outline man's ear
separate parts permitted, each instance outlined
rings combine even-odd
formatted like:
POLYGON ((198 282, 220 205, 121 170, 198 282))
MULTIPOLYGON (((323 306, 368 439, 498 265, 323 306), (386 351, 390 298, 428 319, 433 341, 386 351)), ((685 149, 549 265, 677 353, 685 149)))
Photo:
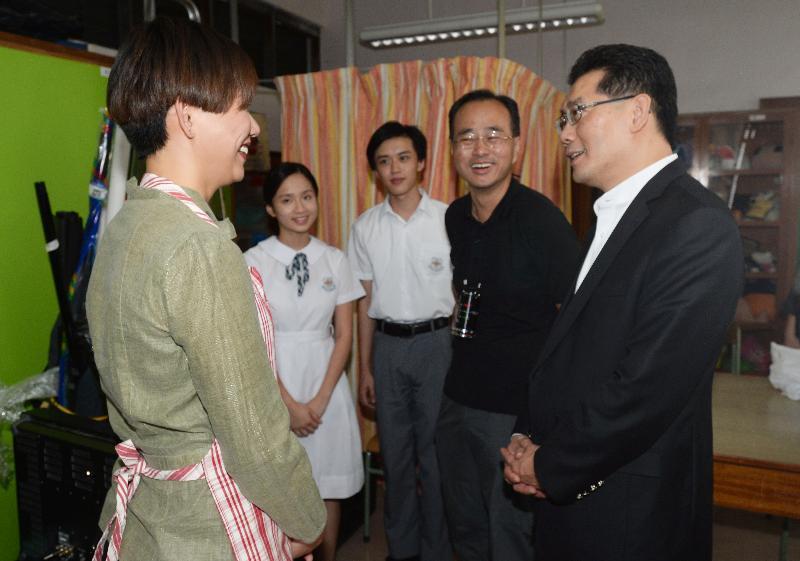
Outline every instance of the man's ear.
POLYGON ((631 132, 638 132, 644 128, 652 117, 652 110, 653 100, 648 94, 638 94, 631 100, 633 108, 632 118, 631 119, 631 132))
POLYGON ((512 165, 516 165, 520 155, 521 147, 520 137, 518 136, 512 138, 512 165))
POLYGON ((195 108, 178 99, 170 110, 175 112, 174 113, 178 125, 182 133, 188 138, 194 138, 193 124, 192 120, 194 115, 195 108))
POLYGON ((422 160, 418 160, 417 168, 416 169, 417 173, 421 173, 424 171, 425 167, 425 161, 424 159, 422 160))

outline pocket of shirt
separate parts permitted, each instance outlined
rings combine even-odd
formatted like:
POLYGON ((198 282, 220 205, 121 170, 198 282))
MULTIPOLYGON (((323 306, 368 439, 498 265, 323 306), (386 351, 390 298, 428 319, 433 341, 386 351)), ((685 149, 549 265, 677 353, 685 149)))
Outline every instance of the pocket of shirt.
POLYGON ((438 276, 444 274, 449 273, 451 268, 450 259, 450 248, 448 244, 440 243, 422 242, 419 246, 419 252, 418 261, 423 271, 430 276, 438 276))

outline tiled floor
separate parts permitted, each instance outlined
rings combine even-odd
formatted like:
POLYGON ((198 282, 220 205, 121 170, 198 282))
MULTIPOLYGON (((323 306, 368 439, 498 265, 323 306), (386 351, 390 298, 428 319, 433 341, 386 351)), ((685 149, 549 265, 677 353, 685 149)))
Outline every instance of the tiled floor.
MULTIPOLYGON (((778 561, 779 541, 783 522, 779 519, 744 512, 718 508, 715 512, 714 539, 714 561, 778 561)), ((387 551, 382 522, 382 492, 379 487, 377 499, 377 507, 371 517, 371 540, 367 543, 363 543, 361 529, 339 548, 338 561, 384 561, 387 551)), ((794 521, 791 527, 788 548, 787 561, 800 561, 800 521, 794 521)))

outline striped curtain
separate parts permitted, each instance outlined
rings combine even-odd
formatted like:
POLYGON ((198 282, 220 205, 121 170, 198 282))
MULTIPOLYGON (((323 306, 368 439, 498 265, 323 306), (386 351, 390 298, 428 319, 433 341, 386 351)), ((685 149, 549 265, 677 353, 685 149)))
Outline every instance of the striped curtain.
POLYGON ((365 153, 367 142, 376 128, 388 120, 417 125, 428 139, 427 163, 423 185, 433 197, 448 203, 465 192, 451 162, 447 114, 452 103, 462 95, 474 89, 486 88, 514 98, 519 106, 521 118, 521 156, 514 171, 522 182, 547 196, 569 216, 571 212, 568 171, 554 124, 564 97, 563 93, 528 69, 512 61, 490 57, 457 57, 426 62, 418 61, 380 65, 362 74, 354 67, 307 74, 278 77, 276 81, 282 102, 282 156, 284 161, 301 161, 314 173, 320 186, 320 215, 316 233, 323 241, 340 248, 345 247, 351 224, 358 215, 383 199, 374 175, 370 172, 365 153))
MULTIPOLYGON (((386 121, 393 120, 418 126, 427 137, 428 149, 423 185, 432 197, 448 203, 465 193, 466 188, 458 178, 451 161, 447 115, 453 102, 468 91, 485 88, 512 97, 519 105, 521 121, 521 155, 514 171, 522 183, 546 195, 570 217, 571 207, 568 170, 554 123, 565 96, 551 84, 516 62, 490 57, 459 57, 425 62, 419 61, 380 65, 363 74, 353 67, 308 74, 278 77, 276 81, 282 104, 282 160, 305 163, 318 179, 320 210, 316 233, 319 238, 336 247, 345 249, 351 224, 358 215, 382 200, 383 196, 367 163, 366 146, 374 130, 386 121)), ((365 443, 373 433, 371 424, 364 424, 365 443)))

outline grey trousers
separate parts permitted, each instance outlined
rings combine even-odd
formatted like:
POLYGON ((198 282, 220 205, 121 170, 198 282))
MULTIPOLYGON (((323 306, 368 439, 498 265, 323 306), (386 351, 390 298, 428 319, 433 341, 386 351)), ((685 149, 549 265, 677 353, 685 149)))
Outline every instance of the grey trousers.
POLYGON ((464 406, 443 396, 436 438, 442 477, 449 533, 459 561, 532 561, 534 557, 533 540, 533 505, 530 498, 516 493, 503 479, 500 447, 508 444, 516 420, 515 416, 489 412, 464 406))
POLYGON ((445 376, 449 367, 451 355, 451 337, 447 328, 407 338, 393 337, 376 331, 373 342, 373 371, 375 382, 377 419, 386 486, 384 522, 390 557, 402 559, 419 555, 422 561, 450 561, 453 557, 445 523, 439 468, 434 444, 436 427, 445 376))

